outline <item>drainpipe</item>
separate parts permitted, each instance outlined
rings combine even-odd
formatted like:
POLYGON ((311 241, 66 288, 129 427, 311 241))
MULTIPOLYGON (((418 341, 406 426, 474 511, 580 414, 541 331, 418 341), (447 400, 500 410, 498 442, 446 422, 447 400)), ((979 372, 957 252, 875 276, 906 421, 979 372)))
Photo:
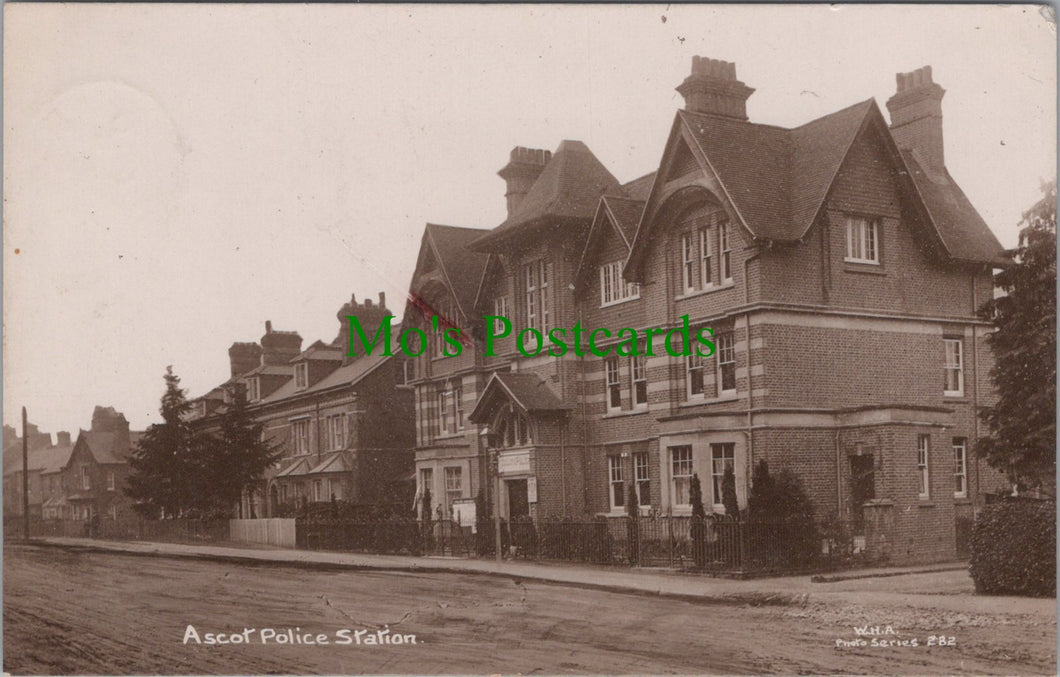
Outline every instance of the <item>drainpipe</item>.
POLYGON ((836 472, 836 485, 837 507, 837 518, 842 520, 843 508, 841 480, 842 476, 841 471, 841 465, 840 430, 837 428, 835 432, 835 450, 836 472))
MULTIPOLYGON (((979 371, 977 340, 978 330, 976 325, 972 325, 972 352, 974 385, 973 390, 973 443, 966 446, 971 447, 974 456, 976 489, 973 505, 977 505, 981 498, 981 485, 979 461, 979 455, 973 451, 978 443, 980 426, 979 421, 979 382, 980 378, 979 371)), ((976 273, 971 276, 972 286, 972 309, 975 314, 978 309, 978 299, 976 279, 976 273)))
MULTIPOLYGON (((747 479, 749 480, 753 477, 754 459, 753 425, 753 381, 752 372, 753 368, 751 356, 751 336, 750 311, 746 309, 744 313, 745 321, 747 348, 747 373, 748 393, 746 419, 747 457, 747 479)), ((760 256, 762 250, 759 248, 750 256, 743 260, 743 282, 745 290, 745 306, 750 306, 749 263, 760 256)), ((768 247, 772 248, 772 241, 768 241, 768 247)))

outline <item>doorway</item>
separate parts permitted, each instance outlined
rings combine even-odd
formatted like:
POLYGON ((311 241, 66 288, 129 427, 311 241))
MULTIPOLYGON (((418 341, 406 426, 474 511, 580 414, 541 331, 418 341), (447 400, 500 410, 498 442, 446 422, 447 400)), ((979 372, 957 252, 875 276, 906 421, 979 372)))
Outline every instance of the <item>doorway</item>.
POLYGON ((506 483, 508 498, 508 510, 509 520, 512 520, 530 516, 529 506, 527 482, 526 478, 518 480, 507 480, 506 483))

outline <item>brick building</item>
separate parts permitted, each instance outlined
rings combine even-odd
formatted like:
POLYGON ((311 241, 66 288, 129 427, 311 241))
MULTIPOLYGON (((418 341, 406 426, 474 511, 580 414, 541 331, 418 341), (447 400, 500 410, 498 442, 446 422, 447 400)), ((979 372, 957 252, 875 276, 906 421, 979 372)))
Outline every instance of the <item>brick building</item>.
POLYGON ((264 438, 284 451, 282 457, 260 486, 246 489, 238 514, 247 517, 266 517, 292 513, 299 505, 337 500, 362 505, 411 505, 413 486, 412 433, 414 426, 410 391, 404 387, 404 363, 400 355, 349 355, 350 327, 347 316, 357 316, 367 331, 392 315, 380 293, 378 305, 368 298, 359 304, 353 296, 338 312, 339 334, 330 342, 317 341, 302 351, 302 339, 296 332, 278 331, 269 322, 259 343, 234 343, 229 350, 231 373, 230 380, 191 402, 190 421, 201 430, 215 429, 229 402, 231 386, 245 389, 249 410, 256 421, 264 424, 264 438))
MULTIPOLYGON (((29 464, 29 499, 31 515, 45 519, 88 520, 95 515, 117 519, 131 515, 129 501, 122 491, 128 472, 128 458, 142 433, 131 430, 123 414, 111 407, 95 406, 90 429, 79 431, 77 439, 72 441, 69 432, 57 432, 55 445, 50 445, 50 435, 38 431, 30 425, 29 464)), ((5 498, 5 515, 21 515, 21 443, 16 439, 9 453, 5 448, 4 494, 5 498)))
POLYGON ((708 511, 724 512, 719 488, 726 465, 734 468, 739 506, 746 506, 752 468, 760 458, 799 477, 820 519, 840 518, 876 540, 868 544, 898 562, 954 557, 958 527, 1002 480, 970 453, 980 434, 976 409, 990 402, 988 326, 975 312, 992 293, 992 268, 1003 263, 998 241, 945 168, 940 88, 928 67, 897 76, 897 91, 887 102, 890 124, 872 99, 790 129, 749 122, 745 102, 754 90, 737 79, 735 64, 695 57, 691 73, 678 87, 686 106, 675 115, 660 164, 652 173, 623 185, 578 141, 563 141, 554 153, 517 147, 500 173, 506 184, 507 219, 489 231, 427 225, 410 291, 423 305, 410 304, 404 325, 423 328, 429 343, 412 365, 409 384, 415 389, 418 492, 429 486, 442 514, 492 484, 489 457, 496 450, 501 510, 507 516, 622 515, 630 482, 636 486, 642 511, 688 515, 690 477, 699 475, 708 511), (716 352, 708 357, 668 354, 665 333, 683 327, 686 318, 693 335, 701 326, 713 329, 716 352), (568 345, 576 322, 585 330, 608 329, 595 337, 600 353, 550 355, 549 331, 565 328, 568 345), (422 306, 466 328, 476 344, 456 357, 448 357, 422 306), (510 317, 514 330, 486 356, 484 314, 510 317), (516 331, 533 327, 547 338, 541 353, 528 358, 515 347, 516 331), (636 356, 618 329, 634 330, 636 356))

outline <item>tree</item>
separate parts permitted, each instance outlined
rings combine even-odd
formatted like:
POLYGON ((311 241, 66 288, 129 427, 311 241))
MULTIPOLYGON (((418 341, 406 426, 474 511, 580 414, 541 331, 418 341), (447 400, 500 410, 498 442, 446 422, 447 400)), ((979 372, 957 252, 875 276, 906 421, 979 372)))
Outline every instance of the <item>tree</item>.
POLYGON ((725 514, 735 519, 739 519, 739 512, 736 489, 734 470, 731 463, 726 463, 721 485, 722 493, 722 502, 725 509, 725 514))
POLYGON ((689 494, 692 513, 691 525, 691 536, 693 548, 693 559, 697 567, 705 566, 707 557, 706 526, 705 522, 706 516, 702 498, 701 484, 697 474, 693 473, 690 483, 689 494))
POLYGON ((756 518, 811 521, 813 516, 812 504, 798 479, 785 468, 775 476, 771 475, 767 461, 762 458, 755 466, 752 476, 752 484, 748 499, 749 516, 756 518))
POLYGON ((134 502, 134 507, 141 515, 151 518, 176 515, 186 508, 192 491, 190 467, 193 433, 184 418, 190 408, 179 380, 168 365, 164 378, 166 389, 161 399, 160 413, 163 423, 151 424, 128 459, 131 471, 125 492, 134 502))
POLYGON ((980 414, 990 433, 979 440, 975 450, 993 467, 1005 473, 1017 487, 1042 490, 1055 496, 1056 441, 1056 215, 1057 185, 1055 180, 1042 186, 1044 196, 1022 216, 1018 247, 1010 255, 1014 262, 995 276, 995 282, 1006 294, 984 304, 980 311, 982 318, 994 320, 996 330, 986 338, 996 361, 990 374, 999 398, 996 405, 983 408, 980 414))
POLYGON ((231 405, 220 417, 218 433, 192 445, 195 475, 193 479, 199 487, 197 506, 206 514, 221 515, 230 513, 232 506, 240 500, 244 487, 253 487, 263 479, 266 470, 282 456, 282 449, 265 441, 263 436, 264 424, 255 421, 248 410, 244 388, 230 385, 228 389, 231 405))

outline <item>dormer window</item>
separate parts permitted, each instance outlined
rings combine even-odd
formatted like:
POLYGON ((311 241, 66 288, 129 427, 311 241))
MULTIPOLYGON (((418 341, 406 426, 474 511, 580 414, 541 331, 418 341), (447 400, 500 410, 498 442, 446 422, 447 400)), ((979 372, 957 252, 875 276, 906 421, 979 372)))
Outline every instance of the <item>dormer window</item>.
POLYGON ((639 298, 640 290, 638 283, 626 282, 622 275, 622 261, 616 261, 600 266, 601 307, 639 298))
POLYGON ((845 261, 860 263, 879 264, 879 230, 877 221, 859 217, 848 217, 846 223, 846 239, 847 243, 845 261))
POLYGON ((308 387, 308 362, 300 362, 295 365, 294 371, 295 387, 300 390, 308 387))
POLYGON ((257 402, 260 398, 260 394, 259 381, 257 377, 253 377, 246 380, 246 393, 248 402, 257 402))

